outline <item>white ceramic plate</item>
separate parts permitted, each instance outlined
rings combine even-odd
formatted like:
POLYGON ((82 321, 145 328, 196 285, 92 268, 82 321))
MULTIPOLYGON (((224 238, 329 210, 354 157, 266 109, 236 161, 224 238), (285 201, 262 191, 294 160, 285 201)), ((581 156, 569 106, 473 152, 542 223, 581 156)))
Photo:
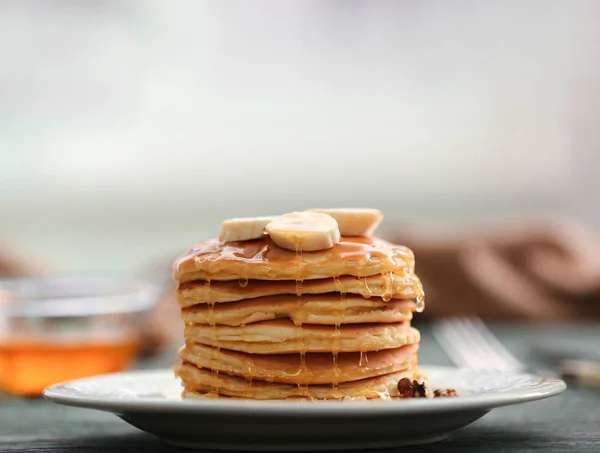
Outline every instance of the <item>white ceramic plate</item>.
POLYGON ((331 450, 393 447, 439 441, 447 437, 450 432, 474 422, 493 408, 536 400, 556 395, 567 387, 562 380, 505 372, 486 372, 436 367, 422 367, 432 388, 455 388, 462 396, 443 398, 381 401, 309 402, 224 400, 182 401, 179 397, 179 385, 170 370, 129 372, 99 376, 51 386, 44 393, 45 398, 60 404, 96 409, 113 413, 132 425, 159 437, 168 443, 178 446, 219 450, 331 450))

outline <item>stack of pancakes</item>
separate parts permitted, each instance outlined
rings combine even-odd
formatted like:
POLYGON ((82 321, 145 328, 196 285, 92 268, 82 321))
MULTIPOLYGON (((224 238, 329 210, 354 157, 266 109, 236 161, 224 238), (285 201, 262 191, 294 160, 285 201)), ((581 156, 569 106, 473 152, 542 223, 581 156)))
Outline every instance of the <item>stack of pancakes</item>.
POLYGON ((212 240, 198 244, 175 263, 175 277, 178 283, 177 296, 185 326, 185 345, 180 349, 181 364, 175 365, 175 372, 182 382, 184 398, 224 397, 258 399, 364 399, 386 398, 398 396, 397 383, 401 378, 420 379, 417 363, 417 353, 420 335, 410 324, 413 312, 422 310, 423 290, 414 270, 414 256, 408 248, 394 245, 377 238, 364 236, 344 237, 330 249, 309 252, 293 251, 278 247, 267 234, 256 239, 234 242, 212 240))

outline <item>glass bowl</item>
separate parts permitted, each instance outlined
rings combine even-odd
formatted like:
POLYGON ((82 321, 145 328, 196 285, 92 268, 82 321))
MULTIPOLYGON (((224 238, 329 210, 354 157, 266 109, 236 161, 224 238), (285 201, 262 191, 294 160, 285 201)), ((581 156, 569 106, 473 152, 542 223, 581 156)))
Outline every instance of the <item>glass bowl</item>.
POLYGON ((120 371, 128 367, 134 359, 139 345, 139 333, 147 316, 156 304, 159 288, 147 283, 102 276, 71 276, 65 277, 3 279, 0 283, 0 388, 14 394, 32 396, 39 395, 46 386, 60 382, 104 373, 120 371))

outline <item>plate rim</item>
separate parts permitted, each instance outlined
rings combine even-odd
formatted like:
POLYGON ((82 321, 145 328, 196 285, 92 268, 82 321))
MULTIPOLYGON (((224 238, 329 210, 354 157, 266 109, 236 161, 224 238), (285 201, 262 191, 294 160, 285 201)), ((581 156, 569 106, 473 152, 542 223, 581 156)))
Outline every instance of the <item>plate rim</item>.
MULTIPOLYGON (((365 415, 414 414, 431 412, 467 410, 481 410, 488 411, 494 408, 545 399, 562 393, 568 387, 562 379, 515 372, 502 372, 515 376, 526 376, 541 381, 535 386, 512 391, 484 394, 466 395, 454 398, 418 399, 395 401, 354 401, 348 404, 342 404, 338 401, 319 401, 315 402, 236 400, 177 400, 155 397, 136 399, 115 398, 109 399, 100 397, 68 394, 62 388, 77 383, 83 383, 97 380, 112 379, 116 377, 154 376, 155 379, 174 375, 170 369, 154 369, 152 370, 136 370, 105 374, 58 383, 47 387, 43 392, 43 397, 47 400, 62 405, 92 409, 119 414, 136 413, 211 413, 217 415, 236 415, 301 417, 310 416, 350 416, 365 415)), ((475 373, 479 371, 456 367, 423 365, 419 367, 426 373, 437 372, 461 372, 475 373)))

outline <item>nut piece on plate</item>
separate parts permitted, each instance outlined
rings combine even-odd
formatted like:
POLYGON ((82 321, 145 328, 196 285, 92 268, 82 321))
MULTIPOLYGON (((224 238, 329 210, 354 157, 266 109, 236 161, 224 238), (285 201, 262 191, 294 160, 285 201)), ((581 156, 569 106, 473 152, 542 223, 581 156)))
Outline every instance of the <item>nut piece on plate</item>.
POLYGON ((403 378, 398 383, 399 398, 422 398, 445 397, 450 397, 457 396, 456 390, 452 389, 440 389, 432 391, 425 382, 420 383, 415 380, 412 381, 408 378, 403 378))
POLYGON ((417 382, 418 381, 413 381, 414 391, 414 397, 423 398, 429 398, 433 396, 430 388, 427 387, 425 382, 421 383, 417 382))
POLYGON ((430 398, 433 396, 430 389, 426 386, 425 382, 421 383, 415 380, 411 380, 408 378, 402 378, 397 385, 399 393, 399 398, 430 398))
POLYGON ((286 214, 266 225, 266 230, 274 242, 280 247, 297 252, 304 251, 308 252, 329 249, 340 242, 341 237, 337 222, 334 218, 326 214, 306 211, 308 212, 297 212, 286 214))
POLYGON ((410 378, 402 378, 397 385, 399 393, 399 398, 414 398, 415 389, 413 384, 410 378))
POLYGON ((397 387, 399 392, 399 398, 421 398, 444 397, 453 397, 458 395, 455 389, 438 389, 433 391, 427 386, 425 382, 419 383, 418 381, 407 378, 403 378, 398 381, 397 387))
POLYGON ((265 228, 269 223, 278 218, 277 216, 267 216, 263 217, 243 218, 235 218, 226 220, 222 222, 219 240, 226 242, 244 241, 261 238, 265 233, 265 228))
POLYGON ((340 232, 342 236, 370 236, 378 226, 383 218, 383 213, 375 209, 352 209, 312 209, 311 212, 323 213, 331 216, 337 221, 340 232))
POLYGON ((452 389, 438 389, 434 391, 434 397, 453 397, 457 396, 457 394, 456 390, 452 389))

